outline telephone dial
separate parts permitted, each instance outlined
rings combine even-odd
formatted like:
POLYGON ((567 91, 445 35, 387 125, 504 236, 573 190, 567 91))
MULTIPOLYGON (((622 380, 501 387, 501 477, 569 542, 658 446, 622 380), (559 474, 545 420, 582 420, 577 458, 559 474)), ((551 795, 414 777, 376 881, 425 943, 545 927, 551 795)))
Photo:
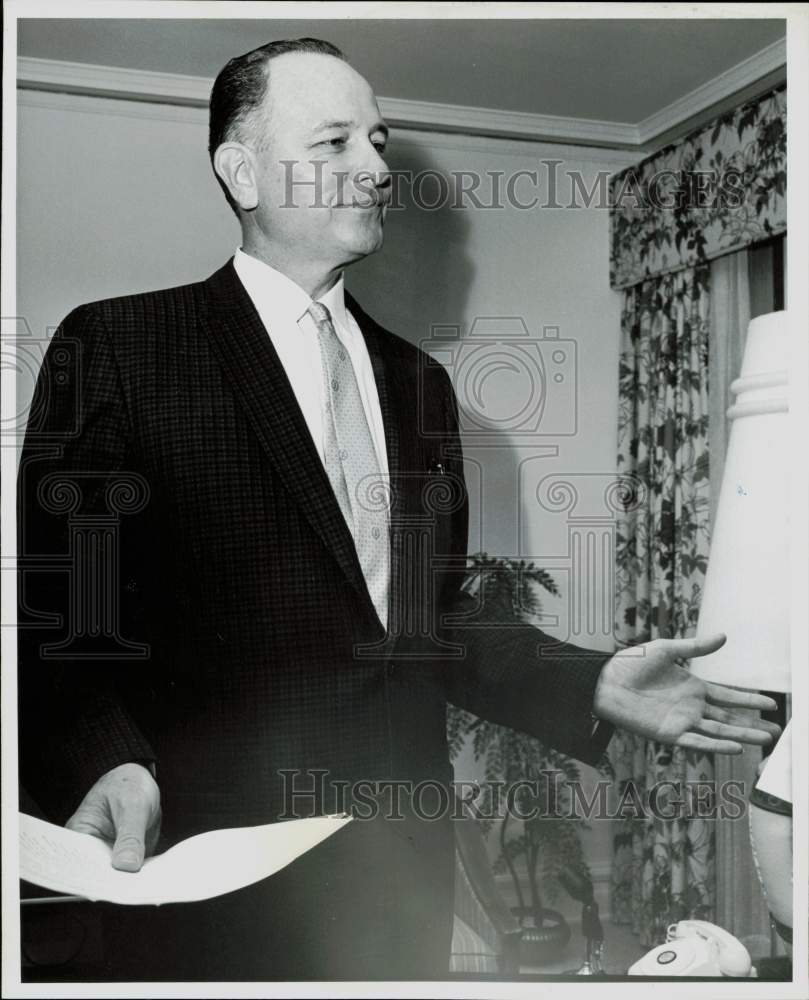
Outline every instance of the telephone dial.
POLYGON ((728 932, 709 922, 697 920, 686 920, 669 926, 665 943, 654 948, 628 969, 628 974, 635 976, 657 976, 732 977, 753 978, 757 975, 746 948, 728 932))

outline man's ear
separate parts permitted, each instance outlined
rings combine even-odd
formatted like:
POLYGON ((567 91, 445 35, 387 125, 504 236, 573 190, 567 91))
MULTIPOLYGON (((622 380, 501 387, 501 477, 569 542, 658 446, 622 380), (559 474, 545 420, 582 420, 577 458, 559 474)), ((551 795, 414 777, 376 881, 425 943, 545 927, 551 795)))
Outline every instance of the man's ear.
POLYGON ((226 186, 231 196, 241 209, 248 211, 257 207, 258 193, 255 174, 255 170, 250 151, 238 142, 227 142, 220 145, 215 151, 213 165, 216 173, 226 186))

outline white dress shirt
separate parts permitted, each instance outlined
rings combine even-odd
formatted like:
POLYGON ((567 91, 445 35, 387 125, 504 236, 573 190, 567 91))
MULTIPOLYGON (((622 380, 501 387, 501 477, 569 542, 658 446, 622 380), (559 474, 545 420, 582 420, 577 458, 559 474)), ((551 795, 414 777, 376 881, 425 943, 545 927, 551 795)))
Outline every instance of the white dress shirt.
MULTIPOLYGON (((284 368, 320 458, 324 461, 323 381, 320 349, 316 325, 307 311, 313 300, 298 284, 275 269, 237 248, 234 259, 235 270, 258 313, 284 368)), ((369 469, 368 473, 379 472, 384 479, 389 474, 383 421, 373 370, 362 333, 345 305, 342 275, 337 283, 318 300, 329 309, 337 336, 347 351, 357 379, 362 404, 369 426, 378 464, 378 469, 369 469)))

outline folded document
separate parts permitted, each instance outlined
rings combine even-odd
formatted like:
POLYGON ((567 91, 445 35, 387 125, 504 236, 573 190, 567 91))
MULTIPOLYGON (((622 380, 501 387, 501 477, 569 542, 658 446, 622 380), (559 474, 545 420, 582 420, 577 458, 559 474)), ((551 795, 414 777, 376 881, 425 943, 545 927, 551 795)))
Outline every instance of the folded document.
POLYGON ((330 816, 288 821, 259 826, 218 830, 196 835, 177 844, 164 853, 146 860, 140 873, 119 872, 111 867, 111 847, 100 839, 45 822, 26 814, 19 813, 20 877, 28 882, 57 892, 121 904, 140 905, 188 902, 211 898, 248 886, 275 873, 332 835, 350 821, 349 816, 330 816))

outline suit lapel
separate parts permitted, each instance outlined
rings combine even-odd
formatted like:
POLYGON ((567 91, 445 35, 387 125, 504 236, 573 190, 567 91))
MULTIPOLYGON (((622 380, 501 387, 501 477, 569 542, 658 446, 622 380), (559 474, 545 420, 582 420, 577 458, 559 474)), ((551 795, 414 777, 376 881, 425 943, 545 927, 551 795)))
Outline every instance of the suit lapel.
POLYGON ((288 491, 329 550, 333 553, 347 578, 373 607, 356 553, 353 539, 343 517, 284 368, 250 298, 244 289, 230 261, 207 281, 208 301, 207 331, 231 384, 257 435, 288 491))

